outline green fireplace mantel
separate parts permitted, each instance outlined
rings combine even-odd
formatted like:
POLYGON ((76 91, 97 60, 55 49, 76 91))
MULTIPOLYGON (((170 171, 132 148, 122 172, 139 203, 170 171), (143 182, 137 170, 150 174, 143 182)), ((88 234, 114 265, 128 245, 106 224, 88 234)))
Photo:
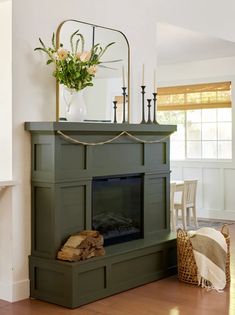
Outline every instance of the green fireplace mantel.
POLYGON ((26 122, 25 125, 26 130, 35 132, 40 131, 69 131, 86 132, 90 133, 95 132, 111 132, 113 133, 125 131, 139 133, 149 133, 170 134, 177 130, 175 125, 169 125, 147 124, 125 124, 103 123, 90 123, 68 122, 26 122))
POLYGON ((169 205, 170 185, 169 136, 176 130, 176 126, 147 124, 74 123, 70 122, 26 122, 25 127, 31 134, 31 138, 32 220, 32 234, 30 264, 30 296, 68 307, 74 308, 97 299, 147 283, 172 274, 176 272, 176 241, 175 234, 170 233, 170 218, 169 205), (69 235, 85 229, 92 229, 92 178, 99 176, 121 175, 123 174, 140 174, 143 178, 143 216, 144 234, 142 239, 107 247, 105 256, 75 263, 63 262, 56 259, 57 252, 69 235), (88 143, 104 142, 115 137, 125 131, 139 139, 136 140, 124 135, 110 143, 96 146, 77 144, 63 138, 57 131, 61 131, 73 139, 88 143))

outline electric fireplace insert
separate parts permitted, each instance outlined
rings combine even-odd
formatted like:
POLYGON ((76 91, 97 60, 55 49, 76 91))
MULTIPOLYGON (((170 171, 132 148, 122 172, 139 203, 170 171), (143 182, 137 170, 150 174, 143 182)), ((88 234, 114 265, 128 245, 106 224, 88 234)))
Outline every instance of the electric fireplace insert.
POLYGON ((107 245, 129 241, 143 237, 143 176, 140 174, 134 174, 132 175, 123 175, 115 176, 97 177, 93 178, 92 185, 92 228, 99 231, 104 237, 104 244, 107 245))

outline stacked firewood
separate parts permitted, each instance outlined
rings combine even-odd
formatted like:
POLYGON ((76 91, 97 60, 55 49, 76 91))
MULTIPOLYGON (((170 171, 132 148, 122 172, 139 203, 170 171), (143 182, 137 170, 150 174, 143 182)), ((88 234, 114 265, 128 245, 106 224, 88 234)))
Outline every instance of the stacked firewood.
POLYGON ((57 258, 61 260, 73 261, 77 261, 84 260, 94 257, 103 256, 105 255, 105 251, 103 247, 103 237, 98 231, 90 230, 86 230, 74 235, 70 236, 57 255, 57 258))

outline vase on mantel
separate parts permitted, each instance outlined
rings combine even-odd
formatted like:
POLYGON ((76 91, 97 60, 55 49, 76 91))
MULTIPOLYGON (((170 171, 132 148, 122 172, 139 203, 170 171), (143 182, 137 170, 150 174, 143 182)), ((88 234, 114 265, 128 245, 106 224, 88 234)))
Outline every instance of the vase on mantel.
POLYGON ((66 115, 67 121, 76 122, 82 122, 86 118, 87 112, 86 106, 83 94, 83 90, 79 91, 74 90, 76 89, 71 89, 64 86, 63 89, 63 96, 66 106, 66 115))

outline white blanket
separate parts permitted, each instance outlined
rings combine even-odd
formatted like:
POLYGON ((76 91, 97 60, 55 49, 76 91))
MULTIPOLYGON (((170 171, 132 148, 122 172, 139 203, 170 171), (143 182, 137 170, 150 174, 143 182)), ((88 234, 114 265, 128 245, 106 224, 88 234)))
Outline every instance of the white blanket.
POLYGON ((198 271, 198 285, 208 288, 215 289, 218 291, 220 291, 224 289, 226 285, 226 265, 227 245, 224 237, 222 233, 212 228, 205 227, 196 231, 192 231, 188 232, 189 237, 193 247, 193 251, 198 271))

